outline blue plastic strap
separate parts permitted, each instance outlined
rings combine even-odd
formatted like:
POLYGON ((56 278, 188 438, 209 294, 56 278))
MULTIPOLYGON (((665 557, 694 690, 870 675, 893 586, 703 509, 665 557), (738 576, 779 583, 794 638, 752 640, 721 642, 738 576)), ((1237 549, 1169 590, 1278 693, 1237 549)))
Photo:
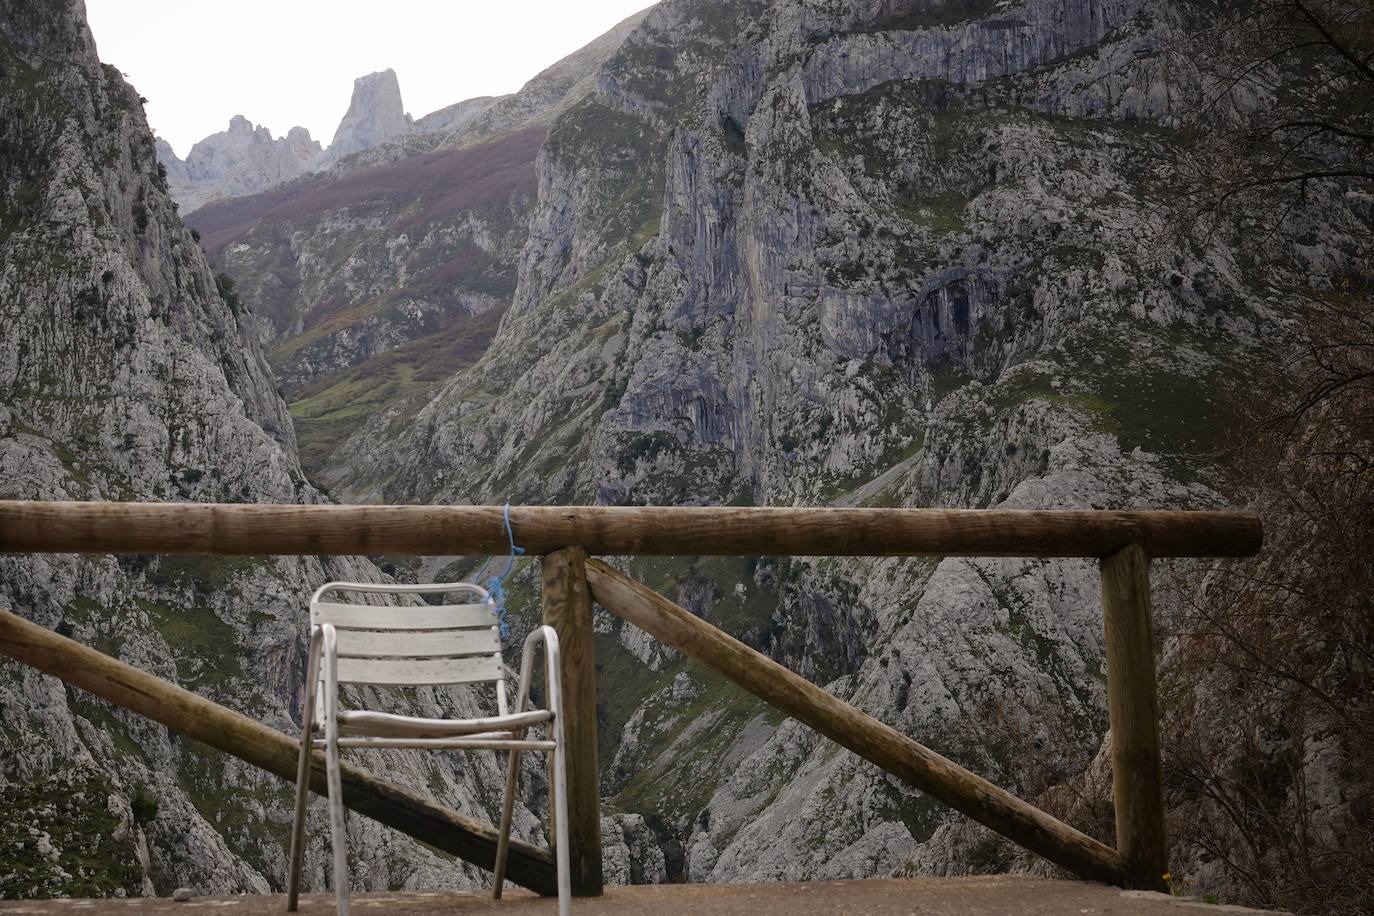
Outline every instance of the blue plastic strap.
POLYGON ((516 557, 524 554, 526 550, 515 543, 510 517, 510 504, 508 500, 504 508, 504 524, 508 539, 510 550, 504 571, 498 576, 491 576, 488 581, 488 590, 497 609, 500 636, 503 641, 509 638, 510 632, 506 604, 506 595, 503 583, 513 570, 516 557))

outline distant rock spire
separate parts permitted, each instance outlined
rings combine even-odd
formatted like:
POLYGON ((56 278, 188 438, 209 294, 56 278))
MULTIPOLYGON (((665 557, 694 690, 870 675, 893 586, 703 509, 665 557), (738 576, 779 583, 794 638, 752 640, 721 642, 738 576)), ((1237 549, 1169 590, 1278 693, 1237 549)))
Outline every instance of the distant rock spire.
POLYGON ((339 125, 326 154, 324 164, 329 165, 353 153, 378 146, 410 131, 414 121, 405 111, 395 70, 388 69, 356 78, 349 108, 339 125))
POLYGON ((158 156, 167 171, 172 192, 186 215, 213 200, 253 194, 313 171, 327 167, 356 152, 379 146, 414 130, 414 120, 405 112, 395 71, 388 69, 356 78, 349 109, 341 121, 326 152, 304 127, 294 127, 282 138, 274 139, 270 130, 239 113, 231 118, 227 129, 208 136, 193 146, 183 162, 165 141, 158 146, 158 156))

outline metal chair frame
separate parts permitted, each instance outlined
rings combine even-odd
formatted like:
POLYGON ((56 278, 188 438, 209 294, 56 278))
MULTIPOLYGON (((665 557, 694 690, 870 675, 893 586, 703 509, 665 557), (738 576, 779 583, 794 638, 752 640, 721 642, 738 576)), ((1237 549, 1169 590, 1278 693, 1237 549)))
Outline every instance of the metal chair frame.
POLYGON ((550 816, 553 822, 560 916, 569 916, 571 892, 559 648, 556 632, 549 626, 537 626, 524 641, 515 712, 509 711, 495 605, 486 589, 465 582, 418 585, 330 582, 320 587, 311 597, 311 623, 286 910, 297 911, 305 835, 305 823, 311 757, 317 740, 324 744, 338 914, 349 915, 349 891, 339 749, 349 747, 467 750, 486 749, 509 752, 494 874, 493 898, 501 898, 521 751, 532 750, 551 754, 550 816), (455 683, 493 683, 497 695, 497 716, 471 719, 433 719, 340 709, 339 687, 348 683, 429 687, 455 683), (480 604, 405 607, 331 603, 320 600, 331 591, 377 594, 439 594, 467 592, 480 596, 480 604), (534 648, 544 646, 547 705, 542 709, 528 709, 534 648), (542 724, 547 731, 544 739, 525 737, 528 729, 542 724))

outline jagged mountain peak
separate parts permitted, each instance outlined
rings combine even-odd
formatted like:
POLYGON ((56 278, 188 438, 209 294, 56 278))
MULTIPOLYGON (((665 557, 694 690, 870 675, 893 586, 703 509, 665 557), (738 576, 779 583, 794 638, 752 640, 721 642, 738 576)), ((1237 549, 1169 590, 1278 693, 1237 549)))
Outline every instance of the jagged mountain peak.
POLYGON ((367 94, 389 95, 399 102, 400 98, 399 80, 393 67, 368 73, 354 79, 353 99, 355 103, 361 98, 365 98, 367 94))
POLYGON ((256 124, 242 113, 232 116, 226 129, 210 135, 194 144, 183 163, 165 141, 158 148, 159 157, 167 171, 174 195, 186 215, 212 201, 252 195, 314 171, 329 167, 352 154, 384 144, 412 131, 415 121, 405 112, 395 71, 389 68, 356 78, 349 106, 326 151, 303 126, 294 126, 281 138, 274 138, 268 126, 256 124))
MULTIPOLYGON (((405 111, 396 72, 391 67, 355 78, 349 108, 337 128, 330 146, 304 171, 329 171, 337 175, 442 149, 467 145, 506 131, 546 122, 556 113, 592 91, 595 73, 657 7, 652 5, 624 19, 597 38, 536 74, 514 93, 465 99, 415 119, 405 111)), ((220 181, 184 200, 186 188, 173 186, 187 214, 211 200, 239 197, 257 193, 298 175, 292 175, 269 184, 247 190, 220 181)), ((163 160, 170 173, 176 174, 176 163, 169 157, 163 160)))
POLYGON ((405 111, 397 75, 393 69, 388 68, 356 78, 349 107, 338 127, 326 154, 325 165, 334 163, 354 153, 383 144, 410 131, 414 121, 405 111))
POLYGON ((193 145, 184 162, 178 159, 170 146, 159 140, 158 157, 167 171, 172 192, 185 213, 190 213, 212 200, 250 194, 292 179, 314 169, 320 162, 323 150, 304 127, 294 127, 283 137, 275 139, 266 125, 256 125, 244 115, 236 114, 230 120, 226 129, 210 135, 193 145))

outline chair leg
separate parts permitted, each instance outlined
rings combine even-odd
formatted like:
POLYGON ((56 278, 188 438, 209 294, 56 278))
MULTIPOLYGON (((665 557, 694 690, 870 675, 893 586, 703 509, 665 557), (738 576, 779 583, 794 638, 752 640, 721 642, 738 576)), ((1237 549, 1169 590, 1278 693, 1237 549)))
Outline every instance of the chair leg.
POLYGON ((498 843, 494 872, 493 899, 500 899, 502 895, 508 852, 515 792, 518 774, 518 763, 520 754, 519 750, 512 750, 509 755, 501 821, 499 826, 498 843))
POLYGON ((553 810, 559 905, 559 916, 571 916, 570 853, 568 830, 565 754, 561 720, 556 720, 557 736, 553 757, 553 785, 550 789, 555 792, 553 810))
MULTIPOLYGON (((294 818, 290 851, 289 874, 287 893, 287 912, 297 912, 306 827, 305 822, 309 784, 310 757, 312 752, 312 737, 307 730, 302 738, 298 769, 294 818)), ((307 729, 311 726, 307 722, 307 729)))
POLYGON ((347 865, 345 814, 342 800, 341 779, 336 729, 332 729, 326 749, 327 776, 333 852, 334 880, 336 885, 337 909, 339 916, 349 916, 349 885, 347 865))

